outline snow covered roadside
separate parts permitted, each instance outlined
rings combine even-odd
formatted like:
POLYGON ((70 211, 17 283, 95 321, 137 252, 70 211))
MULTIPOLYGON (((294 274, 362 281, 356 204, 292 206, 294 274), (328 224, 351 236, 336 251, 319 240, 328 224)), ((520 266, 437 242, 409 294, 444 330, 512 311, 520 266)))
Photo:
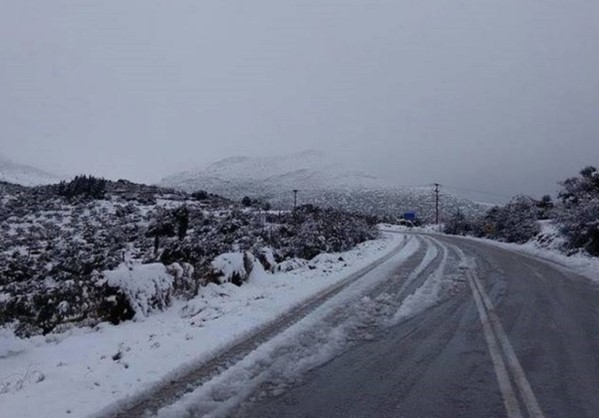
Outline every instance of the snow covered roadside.
POLYGON ((425 225, 417 227, 409 227, 400 225, 392 224, 387 224, 383 223, 378 225, 379 229, 384 232, 394 232, 398 233, 407 232, 414 232, 435 233, 439 233, 443 230, 444 226, 443 224, 434 225, 425 225))
POLYGON ((259 327, 271 321, 298 304, 388 254, 405 238, 399 234, 388 234, 383 239, 367 242, 346 253, 321 255, 304 267, 285 273, 269 274, 254 271, 248 283, 239 288, 231 284, 206 286, 198 297, 187 303, 179 302, 164 312, 117 326, 103 324, 95 329, 76 329, 64 334, 20 340, 6 332, 0 335, 0 417, 62 417, 90 415, 112 403, 136 393, 169 376, 171 372, 210 357, 234 341, 243 338, 259 327))
MULTIPOLYGON (((582 254, 578 254, 567 256, 558 249, 562 243, 562 239, 556 227, 547 221, 541 221, 541 232, 536 240, 523 244, 507 243, 489 239, 466 236, 459 237, 473 241, 485 243, 506 249, 519 252, 528 255, 556 264, 560 267, 564 267, 599 283, 599 258, 589 256, 582 254), (548 242, 544 243, 540 243, 537 239, 543 239, 549 238, 548 242)), ((379 229, 388 232, 410 232, 443 235, 443 225, 430 225, 422 227, 409 228, 404 226, 388 224, 380 224, 379 229)), ((454 235, 447 235, 454 237, 454 235)))
MULTIPOLYGON (((524 244, 507 243, 490 239, 467 236, 460 236, 458 237, 472 241, 484 243, 538 258, 555 264, 559 267, 566 268, 599 283, 599 258, 582 254, 578 254, 567 256, 562 252, 559 249, 563 243, 563 238, 555 225, 548 221, 540 221, 541 231, 535 239, 524 244)), ((442 233, 443 225, 434 225, 423 227, 411 228, 407 228, 403 226, 386 224, 379 224, 379 230, 390 232, 409 232, 422 233, 434 235, 444 235, 456 238, 456 235, 449 235, 442 233)))
POLYGON ((471 237, 462 237, 462 238, 492 245, 517 252, 550 262, 558 267, 566 268, 579 274, 599 284, 599 258, 577 254, 568 256, 556 250, 540 247, 537 243, 533 241, 523 244, 508 243, 487 239, 471 237))

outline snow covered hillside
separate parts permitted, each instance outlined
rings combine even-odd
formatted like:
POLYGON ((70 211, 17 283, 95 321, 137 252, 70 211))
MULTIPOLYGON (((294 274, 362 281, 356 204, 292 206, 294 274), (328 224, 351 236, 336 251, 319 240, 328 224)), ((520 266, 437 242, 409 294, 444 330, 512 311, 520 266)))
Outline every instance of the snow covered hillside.
POLYGON ((166 309, 175 299, 185 300, 197 295, 200 288, 210 283, 242 285, 258 265, 269 271, 290 271, 324 252, 344 251, 379 235, 375 223, 365 217, 311 207, 299 207, 295 213, 265 212, 261 206, 246 206, 204 192, 192 194, 119 180, 115 182, 80 175, 68 183, 31 188, 0 182, 0 327, 8 326, 21 336, 29 336, 109 321, 115 324, 166 309))
POLYGON ((56 183, 61 180, 59 177, 34 167, 15 163, 0 154, 0 181, 28 186, 46 185, 49 184, 56 183))
MULTIPOLYGON (((298 198, 301 203, 308 203, 374 215, 398 216, 407 211, 416 211, 423 220, 431 219, 434 211, 434 193, 432 187, 403 187, 360 171, 355 170, 321 152, 315 151, 309 151, 301 153, 284 156, 254 158, 236 157, 225 159, 210 165, 203 170, 180 173, 163 179, 161 185, 187 191, 204 190, 233 199, 238 200, 245 196, 261 198, 269 201, 276 208, 289 208, 294 204, 293 190, 299 190, 298 198)), ((453 194, 443 193, 441 201, 441 214, 449 215, 459 211, 469 214, 476 214, 483 211, 482 206, 472 201, 453 194)))

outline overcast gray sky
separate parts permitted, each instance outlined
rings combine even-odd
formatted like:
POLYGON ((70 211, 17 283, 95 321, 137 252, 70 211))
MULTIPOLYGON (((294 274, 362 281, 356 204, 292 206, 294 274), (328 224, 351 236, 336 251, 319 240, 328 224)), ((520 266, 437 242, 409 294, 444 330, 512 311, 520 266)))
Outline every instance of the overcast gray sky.
POLYGON ((91 172, 106 176, 154 182, 167 174, 233 155, 277 154, 315 148, 332 152, 402 184, 442 183, 509 194, 553 192, 556 181, 576 173, 584 164, 599 164, 599 1, 595 0, 367 0, 130 0, 96 1, 0 0, 0 153, 13 159, 59 173, 91 172))

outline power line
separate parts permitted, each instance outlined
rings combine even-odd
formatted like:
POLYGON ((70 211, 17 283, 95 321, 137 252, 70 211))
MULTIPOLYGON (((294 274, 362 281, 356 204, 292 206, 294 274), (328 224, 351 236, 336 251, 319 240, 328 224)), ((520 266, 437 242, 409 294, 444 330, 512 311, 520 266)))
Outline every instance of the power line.
POLYGON ((444 185, 444 187, 451 189, 481 194, 491 196, 506 198, 510 198, 514 196, 510 195, 509 195, 493 192, 484 191, 470 188, 459 187, 459 186, 444 185))
POLYGON ((400 186, 406 188, 428 188, 426 187, 434 188, 437 184, 441 187, 445 187, 447 189, 457 190, 462 191, 481 194, 498 197, 505 198, 511 198, 515 195, 510 195, 498 193, 469 188, 444 184, 437 183, 427 183, 429 184, 410 185, 406 185, 400 186))

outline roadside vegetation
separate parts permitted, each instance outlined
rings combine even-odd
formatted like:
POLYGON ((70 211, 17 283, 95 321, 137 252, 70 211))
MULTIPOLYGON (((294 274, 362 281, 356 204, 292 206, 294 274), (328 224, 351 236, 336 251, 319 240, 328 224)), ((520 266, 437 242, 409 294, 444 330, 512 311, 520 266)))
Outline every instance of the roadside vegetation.
POLYGON ((202 287, 210 283, 242 285, 257 266, 267 271, 291 269, 324 252, 345 251, 364 241, 378 237, 374 219, 326 209, 303 205, 293 212, 270 211, 267 204, 249 199, 233 202, 202 191, 187 193, 120 180, 114 182, 87 176, 79 176, 69 182, 32 188, 0 182, 0 327, 9 326, 19 337, 56 332, 72 326, 91 326, 104 321, 116 323, 168 307, 174 299, 188 300, 196 296, 202 287))
POLYGON ((549 226, 559 234, 558 249, 570 255, 581 252, 593 256, 599 256, 599 172, 595 167, 589 166, 580 171, 578 176, 567 179, 560 183, 561 187, 556 203, 548 194, 539 200, 526 196, 517 196, 504 206, 493 207, 482 216, 468 217, 459 212, 454 214, 445 224, 445 233, 457 235, 468 235, 516 243, 524 243, 534 239, 546 245, 555 238, 545 234, 542 225, 549 226))

